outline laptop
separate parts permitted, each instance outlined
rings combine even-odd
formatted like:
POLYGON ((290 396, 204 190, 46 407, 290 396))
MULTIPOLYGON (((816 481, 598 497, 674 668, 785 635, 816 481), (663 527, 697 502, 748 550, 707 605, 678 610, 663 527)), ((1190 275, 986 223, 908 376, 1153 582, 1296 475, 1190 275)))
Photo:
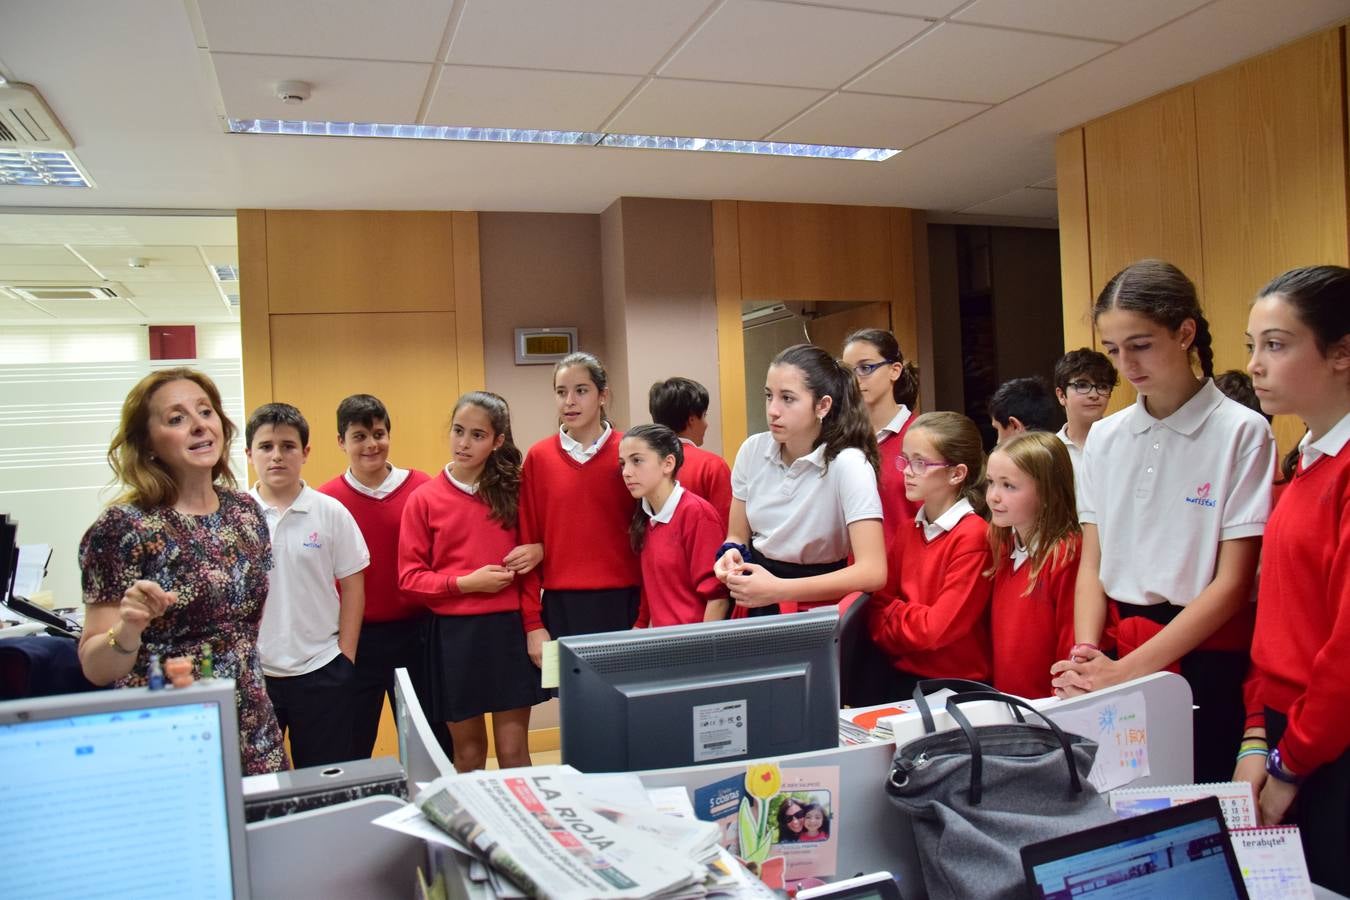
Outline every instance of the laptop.
POLYGON ((1026 846, 1021 853, 1029 895, 1037 900, 1115 900, 1119 898, 1177 897, 1196 900, 1249 900, 1217 798, 1207 797, 1199 800, 1026 846))
POLYGON ((200 898, 249 898, 250 890, 233 679, 212 679, 184 689, 154 690, 131 688, 0 702, 0 883, 0 897, 36 900, 73 897, 200 898))

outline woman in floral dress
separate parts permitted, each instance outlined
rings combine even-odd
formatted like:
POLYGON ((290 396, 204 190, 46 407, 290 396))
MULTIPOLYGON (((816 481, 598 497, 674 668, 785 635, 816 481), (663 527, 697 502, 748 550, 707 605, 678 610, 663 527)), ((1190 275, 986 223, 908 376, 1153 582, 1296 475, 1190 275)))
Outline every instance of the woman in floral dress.
POLYGON ((184 367, 153 372, 138 383, 128 395, 107 457, 125 492, 87 530, 79 547, 86 623, 78 651, 85 676, 96 685, 144 686, 150 657, 199 656, 204 644, 212 645, 215 676, 235 679, 243 771, 247 774, 269 773, 286 767, 282 738, 264 684, 256 644, 272 561, 267 526, 250 496, 237 492, 227 453, 236 427, 221 411, 220 393, 208 376, 184 367))

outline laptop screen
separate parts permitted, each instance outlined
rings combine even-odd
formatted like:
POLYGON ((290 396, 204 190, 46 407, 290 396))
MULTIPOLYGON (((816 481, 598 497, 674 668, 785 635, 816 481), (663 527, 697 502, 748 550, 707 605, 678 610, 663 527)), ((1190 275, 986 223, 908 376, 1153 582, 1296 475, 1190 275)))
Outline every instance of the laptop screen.
POLYGON ((1023 860, 1033 897, 1045 900, 1142 898, 1183 897, 1246 900, 1247 896, 1235 860, 1217 800, 1209 799, 1136 817, 1023 848, 1023 860))
POLYGON ((105 896, 231 898, 234 892, 220 703, 208 701, 94 712, 29 721, 0 721, 0 805, 4 822, 0 829, 0 896, 50 898, 105 896))

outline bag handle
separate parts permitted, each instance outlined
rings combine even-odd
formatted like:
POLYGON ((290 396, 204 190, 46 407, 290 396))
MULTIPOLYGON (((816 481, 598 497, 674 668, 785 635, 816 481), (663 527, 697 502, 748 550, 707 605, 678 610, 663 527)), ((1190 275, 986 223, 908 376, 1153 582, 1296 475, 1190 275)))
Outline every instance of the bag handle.
MULTIPOLYGON (((966 715, 959 708, 962 703, 983 700, 988 700, 1006 703, 1014 708, 1021 707, 1033 713, 1056 737, 1064 753, 1068 765, 1070 789, 1074 793, 1081 793, 1083 788, 1073 757, 1069 739, 1062 729, 1028 702, 1020 698, 990 690, 974 692, 947 698, 947 710, 970 742, 971 764, 970 803, 977 806, 982 800, 982 751, 977 733, 966 715)), ((1019 713, 1017 718, 1025 724, 1019 713)))
MULTIPOLYGON (((996 693, 989 685, 973 680, 953 678, 919 680, 916 684, 913 693, 913 698, 921 715, 925 733, 932 734, 936 732, 935 720, 928 703, 926 694, 946 689, 957 691, 959 695, 973 693, 996 693)), ((1025 720, 1017 706, 1012 706, 1011 711, 1018 722, 1025 724, 1025 720)))

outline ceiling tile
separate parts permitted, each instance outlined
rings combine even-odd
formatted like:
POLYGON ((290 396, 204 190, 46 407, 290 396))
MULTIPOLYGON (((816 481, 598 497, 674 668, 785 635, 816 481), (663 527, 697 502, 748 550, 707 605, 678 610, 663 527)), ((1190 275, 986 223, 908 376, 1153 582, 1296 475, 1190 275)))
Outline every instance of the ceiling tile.
POLYGON ((26 302, 0 294, 0 319, 22 319, 39 318, 44 319, 49 318, 26 302))
POLYGON ((816 5, 864 10, 901 15, 936 18, 943 17, 960 7, 965 0, 815 0, 816 5))
POLYGON ((834 88, 930 26, 925 20, 839 9, 778 3, 765 0, 728 0, 659 73, 666 76, 804 87, 834 88))
POLYGON ((447 58, 448 63, 646 75, 692 27, 708 6, 708 0, 547 0, 468 0, 447 58))
POLYGON ((787 127, 771 136, 773 140, 902 149, 986 109, 984 105, 935 100, 844 93, 835 95, 787 127))
POLYGON ((692 137, 713 137, 758 140, 827 94, 822 90, 669 79, 653 79, 641 92, 609 125, 607 130, 614 132, 692 137))
POLYGON ((101 300, 34 301, 33 305, 59 319, 119 318, 139 320, 145 319, 143 314, 128 302, 118 299, 101 300))
MULTIPOLYGON (((138 304, 143 299, 153 302, 204 301, 220 301, 220 295, 215 285, 208 282, 184 283, 158 282, 140 282, 128 287, 132 297, 138 304)), ((119 280, 127 281, 119 275, 119 280)))
POLYGON ((998 103, 1114 48, 1112 44, 966 25, 942 24, 848 88, 853 90, 918 97, 998 103))
POLYGON ((127 260, 133 257, 140 257, 146 260, 149 265, 198 266, 203 264, 201 256, 196 246, 172 245, 76 245, 72 246, 88 263, 101 267, 127 267, 127 260))
POLYGON ((238 266, 239 262, 238 250, 237 246, 229 246, 207 245, 200 248, 205 254, 209 264, 214 265, 229 265, 238 266))
POLYGON ((304 56, 318 56, 407 61, 434 61, 452 9, 449 0, 399 0, 395 5, 375 0, 344 0, 339 4, 326 0, 197 0, 206 34, 208 47, 213 51, 304 56))
POLYGON ((134 293, 136 285, 144 283, 173 284, 215 284, 209 270, 203 265, 193 266, 151 266, 135 269, 124 265, 113 269, 104 269, 105 273, 110 279, 131 285, 134 293))
POLYGON ((62 245, 42 244, 16 244, 8 245, 0 244, 0 265, 81 265, 80 260, 62 245))
POLYGON ((1050 176, 1050 177, 1040 181, 1039 181, 1027 186, 1029 187, 1053 190, 1057 190, 1057 176, 1050 176))
POLYGON ((981 24, 997 25, 1114 41, 1128 41, 1210 2, 1209 0, 1056 0, 978 0, 952 18, 958 20, 981 24))
POLYGON ((995 215, 1042 218, 1058 218, 1057 191, 1033 188, 1023 188, 961 210, 965 214, 995 215))
POLYGON ((75 281, 82 282, 99 280, 99 275, 88 267, 77 263, 76 265, 45 266, 18 264, 0 264, 0 280, 11 281, 75 281))
POLYGON ((426 120, 428 124, 564 130, 595 130, 642 80, 638 75, 600 75, 583 73, 460 66, 444 66, 426 120))
POLYGON ((427 64, 211 53, 227 115, 234 118, 266 118, 395 123, 410 123, 415 121, 425 88, 433 67, 427 64), (311 97, 300 104, 285 104, 276 97, 275 86, 279 81, 304 80, 312 85, 311 97))

